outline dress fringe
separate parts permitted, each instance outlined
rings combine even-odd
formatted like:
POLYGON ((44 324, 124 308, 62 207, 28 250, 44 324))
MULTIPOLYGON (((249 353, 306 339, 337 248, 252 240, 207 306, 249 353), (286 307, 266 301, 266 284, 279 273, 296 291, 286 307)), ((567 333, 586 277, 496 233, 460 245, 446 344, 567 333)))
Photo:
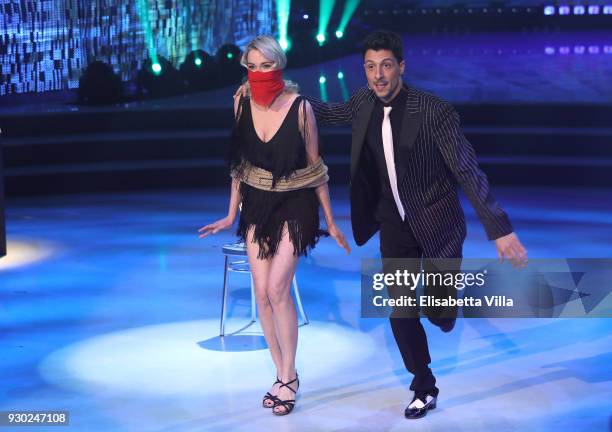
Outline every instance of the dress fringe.
POLYGON ((307 256, 310 250, 314 248, 321 237, 330 236, 327 231, 319 229, 318 203, 313 189, 305 189, 283 192, 277 192, 261 191, 242 182, 240 189, 243 203, 248 202, 243 207, 236 234, 242 241, 246 242, 249 229, 253 226, 253 242, 258 243, 258 259, 268 259, 275 256, 286 229, 293 247, 293 255, 298 256, 307 256), (291 201, 295 201, 297 206, 291 206, 291 201), (305 204, 311 208, 304 208, 305 204), (281 210, 281 206, 286 208, 281 210))

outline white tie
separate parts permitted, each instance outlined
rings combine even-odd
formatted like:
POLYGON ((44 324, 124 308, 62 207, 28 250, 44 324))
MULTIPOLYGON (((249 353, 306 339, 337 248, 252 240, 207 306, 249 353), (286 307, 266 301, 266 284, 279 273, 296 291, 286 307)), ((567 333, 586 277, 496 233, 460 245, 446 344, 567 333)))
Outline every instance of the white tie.
POLYGON ((384 118, 382 124, 382 136, 385 159, 391 188, 396 205, 402 220, 405 220, 405 212, 399 196, 394 158, 393 139, 390 119, 389 114, 392 108, 389 106, 384 108, 384 118))

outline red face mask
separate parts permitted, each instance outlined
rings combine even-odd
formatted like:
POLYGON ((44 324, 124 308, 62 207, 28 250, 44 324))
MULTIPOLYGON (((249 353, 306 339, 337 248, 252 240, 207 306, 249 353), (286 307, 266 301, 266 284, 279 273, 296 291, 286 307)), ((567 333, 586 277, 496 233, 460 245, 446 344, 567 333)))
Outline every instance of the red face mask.
POLYGON ((268 72, 254 71, 248 70, 248 79, 252 98, 258 105, 269 106, 276 97, 284 88, 284 82, 282 76, 282 70, 279 69, 268 72))

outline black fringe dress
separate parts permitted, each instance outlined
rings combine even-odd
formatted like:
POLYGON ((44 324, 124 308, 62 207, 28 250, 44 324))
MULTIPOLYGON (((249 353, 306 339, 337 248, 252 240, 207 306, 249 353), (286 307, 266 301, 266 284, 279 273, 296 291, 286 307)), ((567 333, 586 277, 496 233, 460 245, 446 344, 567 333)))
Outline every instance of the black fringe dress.
MULTIPOLYGON (((282 192, 262 190, 241 182, 240 193, 242 202, 237 234, 241 240, 246 242, 248 228, 254 226, 253 241, 258 243, 259 249, 258 258, 263 259, 271 258, 276 254, 286 222, 289 235, 296 256, 307 255, 309 250, 314 248, 320 237, 330 235, 319 228, 319 204, 314 187, 282 192)), ((279 179, 289 177, 294 170, 307 167, 305 141, 299 128, 299 111, 304 110, 304 97, 298 96, 293 102, 284 120, 276 134, 268 142, 263 142, 256 133, 251 112, 250 98, 242 97, 240 101, 230 147, 229 158, 230 170, 235 170, 240 177, 241 162, 245 160, 256 166, 273 172, 273 187, 279 179)))

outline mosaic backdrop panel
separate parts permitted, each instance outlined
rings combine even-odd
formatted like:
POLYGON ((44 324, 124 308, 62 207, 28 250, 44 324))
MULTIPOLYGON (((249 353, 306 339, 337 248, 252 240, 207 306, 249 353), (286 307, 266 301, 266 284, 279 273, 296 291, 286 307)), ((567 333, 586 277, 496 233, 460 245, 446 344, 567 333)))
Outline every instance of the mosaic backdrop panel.
POLYGON ((133 79, 141 63, 152 52, 169 59, 177 66, 192 49, 203 49, 212 54, 224 43, 234 43, 242 47, 253 35, 273 32, 276 20, 273 0, 0 0, 0 96, 12 93, 38 92, 77 88, 80 74, 91 61, 100 60, 111 63, 125 82, 133 79))

